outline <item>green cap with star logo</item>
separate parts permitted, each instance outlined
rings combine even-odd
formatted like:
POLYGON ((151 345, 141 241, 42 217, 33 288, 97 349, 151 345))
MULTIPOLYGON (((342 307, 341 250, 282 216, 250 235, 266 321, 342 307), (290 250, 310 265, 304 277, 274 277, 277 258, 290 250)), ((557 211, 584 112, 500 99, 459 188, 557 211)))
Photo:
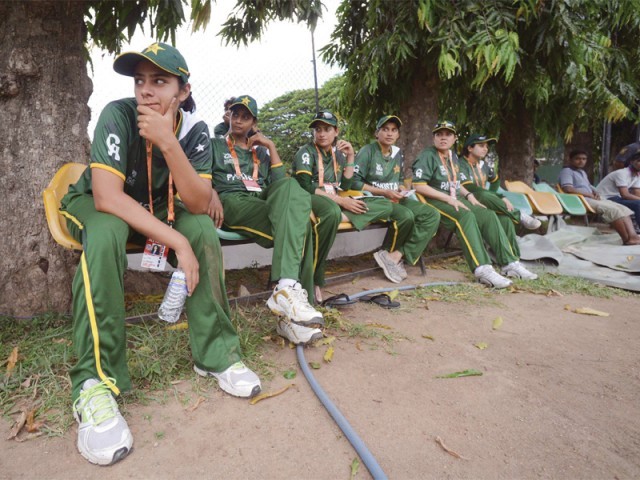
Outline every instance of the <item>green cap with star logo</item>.
POLYGON ((127 52, 123 53, 116 58, 114 62, 113 67, 116 72, 126 76, 134 76, 136 66, 140 61, 144 59, 149 61, 164 71, 178 77, 185 83, 187 83, 190 75, 185 59, 176 48, 168 44, 156 42, 145 49, 141 52, 127 52))
POLYGON ((446 120, 442 121, 438 121, 435 125, 432 130, 433 135, 434 134, 439 131, 444 130, 448 130, 452 132, 457 135, 457 132, 455 124, 453 122, 446 120))
POLYGON ((385 124, 390 121, 396 124, 398 128, 402 126, 402 122, 398 116, 392 115, 384 115, 384 116, 380 118, 377 122, 376 126, 376 130, 380 129, 385 124))
POLYGON ((232 108, 238 105, 241 105, 247 108, 252 115, 257 119, 258 115, 258 108, 256 100, 252 97, 248 95, 240 95, 235 97, 235 99, 228 109, 234 109, 232 108))

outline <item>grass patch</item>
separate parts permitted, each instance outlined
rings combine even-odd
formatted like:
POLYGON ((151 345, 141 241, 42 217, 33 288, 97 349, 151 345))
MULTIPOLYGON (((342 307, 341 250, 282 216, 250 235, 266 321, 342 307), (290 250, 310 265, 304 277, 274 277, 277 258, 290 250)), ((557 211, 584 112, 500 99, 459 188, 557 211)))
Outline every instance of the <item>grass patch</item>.
POLYGON ((552 273, 542 273, 536 281, 519 281, 515 282, 516 288, 520 291, 538 294, 547 294, 554 291, 564 295, 575 294, 584 295, 599 298, 611 299, 617 297, 631 297, 639 295, 633 292, 616 288, 605 286, 582 278, 560 275, 552 273))
POLYGON ((504 292, 490 289, 478 283, 469 283, 465 282, 454 285, 446 285, 430 287, 423 287, 411 290, 400 292, 403 297, 412 300, 423 303, 430 301, 439 301, 447 303, 471 303, 479 305, 494 305, 499 304, 499 297, 495 296, 504 292))

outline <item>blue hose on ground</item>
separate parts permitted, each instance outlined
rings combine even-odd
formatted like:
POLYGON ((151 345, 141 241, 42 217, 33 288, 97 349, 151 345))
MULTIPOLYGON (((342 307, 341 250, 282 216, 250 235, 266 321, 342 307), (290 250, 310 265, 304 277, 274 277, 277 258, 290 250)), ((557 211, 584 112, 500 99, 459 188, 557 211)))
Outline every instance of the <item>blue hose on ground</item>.
MULTIPOLYGON (((385 480, 388 478, 372 454, 347 420, 327 395, 314 377, 305 358, 303 345, 297 345, 296 350, 297 358, 301 369, 312 389, 320 401, 342 431, 351 444, 370 473, 375 480, 385 480)), ((455 285, 461 282, 433 282, 417 285, 411 285, 398 287, 374 289, 357 293, 348 297, 355 299, 365 295, 382 293, 394 290, 404 291, 423 287, 436 286, 455 285)))

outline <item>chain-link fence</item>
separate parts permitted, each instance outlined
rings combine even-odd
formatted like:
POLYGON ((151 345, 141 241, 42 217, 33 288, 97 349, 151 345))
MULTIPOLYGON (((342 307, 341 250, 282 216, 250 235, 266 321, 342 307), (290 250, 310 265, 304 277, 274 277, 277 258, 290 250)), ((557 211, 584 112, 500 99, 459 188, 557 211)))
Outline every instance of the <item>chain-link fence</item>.
MULTIPOLYGON (((212 19, 211 26, 204 32, 191 33, 187 27, 177 33, 176 45, 187 61, 191 74, 190 81, 199 116, 208 123, 210 130, 221 121, 224 100, 231 96, 246 94, 256 97, 259 107, 290 90, 314 88, 314 71, 311 33, 304 25, 287 22, 272 23, 259 42, 255 42, 245 47, 225 46, 216 34, 219 29, 215 27, 224 21, 224 15, 212 19)), ((99 112, 111 100, 133 96, 133 81, 114 72, 112 68, 113 56, 95 50, 92 54, 92 63, 89 72, 94 84, 94 91, 89 104, 93 112, 88 134, 92 137, 99 112)), ((328 43, 333 23, 333 12, 327 12, 325 20, 319 23, 315 33, 315 44, 318 49, 328 43)), ((337 68, 326 65, 317 57, 318 87, 341 71, 337 68)), ((137 34, 123 51, 140 51, 156 40, 150 37, 137 34)))

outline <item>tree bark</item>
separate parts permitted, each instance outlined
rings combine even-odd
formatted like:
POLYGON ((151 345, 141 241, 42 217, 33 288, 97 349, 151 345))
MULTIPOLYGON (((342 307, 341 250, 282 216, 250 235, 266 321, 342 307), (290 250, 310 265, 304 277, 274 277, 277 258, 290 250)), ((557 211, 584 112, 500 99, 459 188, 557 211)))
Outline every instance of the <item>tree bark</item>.
POLYGON ((531 185, 533 180, 533 173, 535 149, 535 131, 531 116, 524 105, 520 103, 506 116, 496 148, 499 159, 499 176, 504 187, 504 180, 520 180, 531 185))
POLYGON ((426 68, 421 68, 416 72, 412 85, 412 92, 407 101, 401 106, 399 114, 402 121, 401 134, 398 145, 403 151, 405 159, 404 168, 404 177, 412 178, 411 165, 421 151, 428 146, 433 145, 432 127, 438 121, 438 104, 439 80, 436 71, 430 71, 426 68))
POLYGON ((3 126, 0 142, 0 182, 3 198, 0 204, 0 230, 2 234, 0 245, 0 315, 29 316, 47 311, 68 312, 70 308, 72 276, 76 268, 78 256, 56 244, 49 234, 43 207, 42 192, 58 168, 69 161, 86 162, 88 158, 89 139, 86 132, 90 114, 87 104, 93 86, 87 75, 84 33, 83 2, 62 2, 53 0, 34 2, 1 2, 0 7, 0 121, 3 126))

